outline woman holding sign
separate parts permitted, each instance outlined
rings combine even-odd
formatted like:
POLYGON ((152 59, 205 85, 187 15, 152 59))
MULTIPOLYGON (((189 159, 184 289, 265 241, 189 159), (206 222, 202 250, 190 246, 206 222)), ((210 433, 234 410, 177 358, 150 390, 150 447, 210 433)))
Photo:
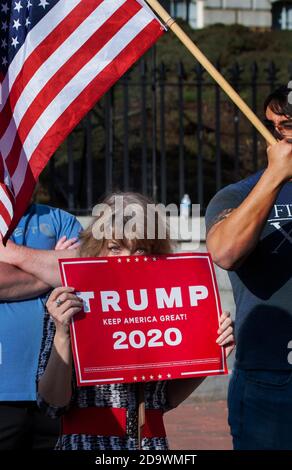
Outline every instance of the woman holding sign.
MULTIPOLYGON (((38 404, 51 417, 63 416, 63 429, 57 445, 57 449, 80 450, 134 450, 140 448, 144 450, 166 450, 168 446, 163 421, 163 413, 181 403, 205 378, 196 378, 180 380, 144 382, 143 386, 136 383, 116 383, 108 385, 77 387, 72 356, 69 325, 73 316, 83 309, 83 301, 74 294, 74 287, 57 287, 51 293, 46 304, 48 314, 45 316, 44 331, 38 369, 38 404), (140 435, 138 408, 141 401, 145 403, 145 424, 140 435), (141 400, 141 390, 143 390, 143 400, 141 400)), ((122 204, 116 204, 116 195, 110 196, 103 201, 102 209, 94 219, 90 226, 81 234, 81 246, 72 256, 80 257, 119 256, 133 256, 170 253, 172 249, 169 233, 163 218, 157 214, 150 220, 149 207, 153 202, 141 195, 133 193, 118 194, 122 199, 122 204), (131 206, 137 216, 134 229, 129 215, 131 206), (149 232, 154 233, 154 238, 147 237, 149 232)), ((57 261, 64 254, 59 252, 57 256, 46 252, 31 252, 18 253, 14 260, 21 260, 22 268, 35 270, 37 263, 47 282, 56 285, 60 284, 57 261), (29 255, 29 262, 23 260, 29 255)), ((234 347, 232 320, 229 313, 224 313, 220 320, 217 343, 225 348, 228 356, 234 347)), ((13 251, 14 247, 10 245, 7 249, 13 251)))

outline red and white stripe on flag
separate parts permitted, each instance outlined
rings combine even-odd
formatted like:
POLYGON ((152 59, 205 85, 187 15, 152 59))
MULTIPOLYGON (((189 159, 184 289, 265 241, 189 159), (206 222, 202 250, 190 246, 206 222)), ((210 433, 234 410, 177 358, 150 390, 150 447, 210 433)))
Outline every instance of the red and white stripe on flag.
POLYGON ((2 76, 0 114, 0 150, 1 154, 0 175, 0 231, 6 239, 26 209, 34 189, 36 181, 50 158, 64 139, 96 102, 164 32, 164 27, 143 0, 59 0, 27 34, 25 40, 9 65, 6 75, 2 76))

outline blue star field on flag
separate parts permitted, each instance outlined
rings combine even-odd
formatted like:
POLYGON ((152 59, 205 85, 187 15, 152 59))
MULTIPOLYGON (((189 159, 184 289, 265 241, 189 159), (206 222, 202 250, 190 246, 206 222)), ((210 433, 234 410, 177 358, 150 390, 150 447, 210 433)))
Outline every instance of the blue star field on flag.
POLYGON ((4 76, 8 68, 15 55, 24 42, 27 34, 58 2, 58 0, 30 0, 6 1, 4 0, 0 5, 0 70, 4 76))

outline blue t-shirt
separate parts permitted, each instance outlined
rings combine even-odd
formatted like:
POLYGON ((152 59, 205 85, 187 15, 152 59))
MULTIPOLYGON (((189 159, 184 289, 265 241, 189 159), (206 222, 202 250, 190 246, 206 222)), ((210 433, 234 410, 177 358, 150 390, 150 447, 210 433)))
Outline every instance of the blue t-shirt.
MULTIPOLYGON (((228 272, 229 277, 232 285, 236 308, 235 333, 237 345, 236 354, 236 366, 243 369, 268 369, 283 370, 292 369, 292 365, 288 361, 288 355, 291 349, 292 331, 292 281, 291 277, 292 269, 292 182, 287 182, 280 190, 261 234, 259 242, 254 250, 237 270, 228 272)), ((216 218, 224 209, 235 208, 240 205, 260 179, 262 172, 258 172, 250 177, 235 184, 230 185, 218 192, 208 205, 206 216, 207 231, 212 226, 216 218)))
MULTIPOLYGON (((0 401, 27 401, 36 399, 36 376, 43 326, 43 317, 44 311, 43 302, 44 296, 29 300, 8 302, 0 302, 0 401)), ((64 235, 68 238, 77 237, 82 227, 76 218, 64 211, 44 205, 32 204, 20 221, 11 238, 15 243, 32 248, 49 250, 54 248, 58 240, 64 235)))

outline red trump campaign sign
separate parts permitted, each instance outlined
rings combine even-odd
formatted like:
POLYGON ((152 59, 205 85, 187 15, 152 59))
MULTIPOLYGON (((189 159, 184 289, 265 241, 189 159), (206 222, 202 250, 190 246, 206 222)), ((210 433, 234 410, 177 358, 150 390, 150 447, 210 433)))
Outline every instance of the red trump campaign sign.
POLYGON ((124 383, 171 379, 223 374, 227 373, 225 350, 216 344, 221 306, 212 262, 209 254, 171 254, 173 255, 93 258, 59 260, 64 285, 74 287, 78 296, 83 299, 84 306, 83 311, 74 316, 71 326, 72 345, 78 385, 83 386, 111 383, 124 383))

